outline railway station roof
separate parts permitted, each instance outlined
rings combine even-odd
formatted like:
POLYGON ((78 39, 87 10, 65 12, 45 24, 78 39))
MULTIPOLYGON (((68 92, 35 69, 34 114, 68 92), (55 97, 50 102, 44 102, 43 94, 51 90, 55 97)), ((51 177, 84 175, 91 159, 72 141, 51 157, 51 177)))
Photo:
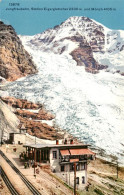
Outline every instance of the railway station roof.
POLYGON ((62 149, 66 148, 64 149, 69 148, 86 148, 91 145, 84 144, 78 143, 80 144, 57 144, 59 145, 53 144, 27 144, 23 145, 23 147, 36 148, 36 149, 49 148, 58 148, 62 149))

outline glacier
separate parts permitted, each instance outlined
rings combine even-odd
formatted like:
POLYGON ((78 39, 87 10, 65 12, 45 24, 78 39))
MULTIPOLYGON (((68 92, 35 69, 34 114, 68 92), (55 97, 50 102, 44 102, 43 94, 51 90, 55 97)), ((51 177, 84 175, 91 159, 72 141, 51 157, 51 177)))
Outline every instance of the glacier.
POLYGON ((56 123, 62 128, 86 143, 90 144, 95 147, 102 148, 106 154, 117 156, 119 162, 124 163, 124 134, 123 130, 124 124, 124 111, 123 107, 124 103, 124 77, 118 74, 113 74, 109 72, 102 71, 98 74, 92 74, 85 72, 84 67, 77 66, 75 61, 73 60, 71 56, 65 54, 61 55, 50 53, 42 52, 38 50, 25 45, 25 47, 32 56, 36 64, 39 71, 38 74, 19 79, 17 81, 10 83, 6 86, 8 92, 10 96, 14 96, 20 98, 42 103, 46 108, 56 115, 56 123))

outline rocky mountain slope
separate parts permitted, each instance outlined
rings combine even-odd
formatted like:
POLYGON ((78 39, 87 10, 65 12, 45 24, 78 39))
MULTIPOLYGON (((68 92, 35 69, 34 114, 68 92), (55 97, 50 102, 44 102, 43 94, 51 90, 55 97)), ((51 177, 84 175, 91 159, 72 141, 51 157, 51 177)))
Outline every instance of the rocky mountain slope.
POLYGON ((4 138, 2 139, 7 139, 8 137, 8 133, 13 132, 17 132, 19 131, 18 127, 19 123, 19 120, 13 112, 11 108, 7 105, 0 99, 0 141, 2 136, 4 138))
MULTIPOLYGON (((49 112, 45 110, 41 104, 36 104, 26 100, 18 99, 11 97, 5 97, 7 98, 1 97, 1 102, 6 102, 2 104, 6 105, 5 104, 5 103, 11 108, 13 108, 13 112, 15 113, 10 113, 10 115, 6 115, 5 117, 9 117, 9 116, 13 119, 14 116, 18 122, 18 129, 24 131, 22 130, 26 130, 30 135, 34 136, 34 135, 38 137, 38 138, 47 139, 53 140, 58 138, 62 138, 62 137, 55 129, 52 125, 53 124, 49 125, 50 120, 51 121, 56 117, 49 112)), ((1 128, 1 132, 3 128, 4 129, 2 124, 1 128)), ((6 118, 4 119, 3 117, 3 123, 6 119, 6 118)), ((13 121, 12 122, 12 128, 13 126, 13 121)))
POLYGON ((26 50, 24 48, 20 40, 12 26, 8 25, 6 25, 2 22, 0 20, 0 75, 1 81, 4 80, 3 78, 7 79, 9 81, 13 81, 19 78, 27 75, 37 73, 36 68, 30 56, 26 50))
POLYGON ((70 54, 77 63, 76 65, 85 66, 86 70, 90 72, 95 73, 101 69, 108 68, 108 70, 112 69, 119 72, 123 73, 124 71, 123 61, 124 53, 124 32, 117 30, 112 30, 93 20, 86 17, 79 17, 71 17, 64 22, 59 25, 55 26, 53 29, 49 29, 40 34, 30 37, 22 37, 22 41, 31 47, 46 52, 52 52, 56 54, 70 54))

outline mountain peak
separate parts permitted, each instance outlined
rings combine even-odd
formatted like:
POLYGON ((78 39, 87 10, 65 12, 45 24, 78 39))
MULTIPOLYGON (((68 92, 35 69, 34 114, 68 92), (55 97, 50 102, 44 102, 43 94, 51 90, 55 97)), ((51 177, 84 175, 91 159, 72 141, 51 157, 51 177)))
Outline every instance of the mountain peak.
POLYGON ((92 19, 89 18, 84 16, 72 16, 70 17, 65 21, 67 21, 68 20, 76 22, 83 21, 88 22, 92 22, 92 19))
POLYGON ((69 17, 66 21, 65 19, 65 22, 60 23, 62 24, 69 23, 71 25, 72 24, 78 26, 82 24, 83 25, 84 23, 87 27, 88 24, 88 27, 90 23, 94 24, 94 26, 98 26, 98 25, 102 27, 103 25, 99 23, 94 20, 84 16, 73 16, 69 17))
MULTIPOLYGON (((92 58, 91 60, 93 63, 90 67, 95 67, 95 69, 104 68, 108 67, 109 65, 112 66, 113 60, 110 63, 110 60, 106 60, 107 56, 106 56, 104 61, 104 56, 118 53, 118 54, 124 50, 124 33, 121 33, 120 31, 108 29, 108 28, 92 19, 82 16, 72 16, 65 21, 60 24, 61 25, 56 25, 53 29, 49 29, 40 34, 34 36, 26 43, 29 45, 35 49, 35 48, 45 52, 51 52, 57 54, 68 54, 73 55, 73 58, 77 63, 77 65, 85 65, 86 69, 87 68, 90 60, 86 61, 84 60, 85 56, 81 57, 74 57, 74 52, 76 49, 76 56, 80 56, 84 55, 85 51, 84 52, 85 48, 89 48, 87 55, 88 59, 92 58), (89 58, 88 56, 89 53, 89 58)), ((120 62, 119 60, 118 65, 118 67, 120 62)), ((120 59, 120 57, 117 58, 120 59)))

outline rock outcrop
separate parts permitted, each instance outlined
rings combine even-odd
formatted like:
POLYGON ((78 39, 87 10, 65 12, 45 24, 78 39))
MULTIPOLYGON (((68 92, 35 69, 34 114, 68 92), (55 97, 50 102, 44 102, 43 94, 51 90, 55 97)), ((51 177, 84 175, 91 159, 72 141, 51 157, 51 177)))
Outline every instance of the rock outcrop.
POLYGON ((8 25, 6 25, 2 22, 0 20, 0 76, 4 78, 9 81, 13 81, 19 78, 27 75, 36 73, 37 71, 32 59, 28 53, 24 48, 20 40, 12 26, 8 25))
POLYGON ((36 104, 26 100, 18 99, 17 99, 13 97, 1 97, 1 100, 5 102, 9 107, 13 108, 13 111, 16 116, 20 122, 18 125, 18 129, 22 131, 26 131, 25 130, 31 135, 34 136, 34 135, 38 137, 38 138, 47 139, 53 140, 58 138, 62 138, 61 134, 57 133, 57 132, 54 127, 47 124, 47 121, 49 121, 55 118, 55 116, 45 110, 41 104, 36 104))
POLYGON ((54 119, 54 116, 50 113, 49 113, 44 109, 40 109, 38 113, 34 113, 30 111, 26 110, 16 110, 15 113, 16 115, 28 118, 31 118, 35 120, 50 120, 54 119))
POLYGON ((84 66, 86 71, 89 72, 94 73, 98 73, 98 66, 100 66, 93 57, 92 51, 90 46, 86 45, 84 45, 76 49, 72 52, 71 53, 71 54, 73 58, 77 63, 77 65, 82 66, 84 66))
POLYGON ((23 124, 23 128, 27 130, 27 134, 28 133, 33 136, 35 136, 39 138, 45 139, 54 140, 58 138, 62 138, 62 136, 58 133, 57 132, 54 128, 44 122, 34 120, 24 117, 18 116, 18 117, 21 123, 20 125, 20 129, 23 124))
POLYGON ((40 104, 36 104, 26 100, 22 99, 17 99, 13 97, 1 97, 2 101, 3 101, 10 106, 14 107, 12 108, 28 109, 35 109, 33 110, 41 108, 43 106, 40 104))
MULTIPOLYGON (((79 47, 74 50, 70 53, 75 61, 76 61, 78 66, 84 66, 86 71, 90 72, 91 71, 95 71, 91 73, 97 73, 98 71, 98 66, 100 66, 93 57, 93 53, 91 47, 81 36, 73 36, 75 37, 71 37, 71 40, 75 42, 78 42, 79 46, 79 47)), ((70 39, 69 37, 68 39, 70 39)))

